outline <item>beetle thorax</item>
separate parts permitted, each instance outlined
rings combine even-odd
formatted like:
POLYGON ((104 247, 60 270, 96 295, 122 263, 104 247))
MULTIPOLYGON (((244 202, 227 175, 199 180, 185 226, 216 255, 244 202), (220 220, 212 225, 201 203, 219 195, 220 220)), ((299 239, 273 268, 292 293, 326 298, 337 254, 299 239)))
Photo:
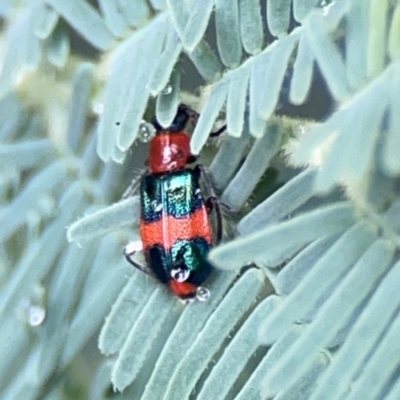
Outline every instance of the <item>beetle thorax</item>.
POLYGON ((150 143, 150 148, 148 162, 148 166, 151 173, 168 172, 184 168, 187 163, 188 158, 191 156, 190 149, 190 139, 187 133, 183 131, 178 132, 162 131, 157 134, 150 143))

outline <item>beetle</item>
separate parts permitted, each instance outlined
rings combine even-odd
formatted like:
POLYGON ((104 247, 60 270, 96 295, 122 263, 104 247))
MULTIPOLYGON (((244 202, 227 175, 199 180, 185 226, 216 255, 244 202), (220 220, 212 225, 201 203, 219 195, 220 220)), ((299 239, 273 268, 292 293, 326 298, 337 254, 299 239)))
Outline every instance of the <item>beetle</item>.
MULTIPOLYGON (((187 106, 181 104, 173 121, 169 127, 163 128, 154 118, 152 122, 157 134, 150 140, 147 164, 148 169, 139 180, 140 208, 140 242, 129 242, 124 249, 124 254, 129 263, 144 272, 153 276, 162 283, 167 285, 174 294, 184 301, 196 299, 203 301, 209 297, 209 290, 202 286, 210 274, 213 267, 207 259, 207 254, 211 247, 220 241, 222 234, 222 224, 220 207, 214 193, 210 178, 202 165, 198 164, 193 168, 187 166, 198 159, 190 152, 190 138, 185 128, 190 120, 197 120, 198 114, 187 106), (144 251, 146 266, 141 265, 132 258, 137 251, 144 251), (216 237, 214 237, 209 216, 213 209, 216 214, 216 237), (209 195, 206 199, 201 184, 202 180, 209 195)), ((218 136, 226 129, 224 127, 213 133, 209 136, 218 136)), ((128 192, 133 192, 131 187, 128 192)))

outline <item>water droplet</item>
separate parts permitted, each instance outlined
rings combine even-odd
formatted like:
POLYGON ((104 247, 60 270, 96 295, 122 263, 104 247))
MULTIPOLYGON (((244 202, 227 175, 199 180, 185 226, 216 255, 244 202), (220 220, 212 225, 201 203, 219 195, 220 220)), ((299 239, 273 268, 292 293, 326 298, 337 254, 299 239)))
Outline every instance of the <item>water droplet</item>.
POLYGON ((45 288, 39 284, 35 284, 31 289, 29 297, 23 298, 19 303, 16 310, 18 318, 27 324, 34 327, 38 326, 42 324, 46 316, 45 300, 46 294, 45 288))
POLYGON ((46 316, 46 312, 45 308, 38 304, 34 304, 29 300, 24 299, 20 303, 18 309, 18 314, 19 318, 27 324, 34 327, 38 326, 42 324, 46 316))
POLYGON ((143 244, 141 240, 137 240, 135 241, 131 241, 125 246, 124 250, 124 254, 127 255, 132 255, 135 253, 143 250, 143 244))
POLYGON ((197 300, 202 301, 206 301, 210 296, 210 292, 207 288, 203 287, 198 287, 196 291, 196 296, 197 300))
POLYGON ((93 113, 97 114, 98 115, 102 115, 104 112, 104 104, 100 102, 94 102, 92 108, 93 113))
POLYGON ((46 314, 46 312, 44 308, 37 306, 31 306, 29 309, 29 315, 28 322, 30 326, 37 326, 41 325, 45 318, 46 314))
POLYGON ((161 92, 162 95, 167 95, 171 93, 173 89, 171 85, 169 84, 167 84, 163 90, 161 92))
POLYGON ((323 15, 325 16, 329 13, 331 6, 333 6, 335 2, 336 1, 328 0, 319 0, 316 4, 316 6, 323 9, 323 15))
POLYGON ((189 278, 190 272, 188 269, 178 268, 176 269, 172 269, 171 272, 171 276, 175 281, 179 282, 183 282, 187 280, 189 278))
POLYGON ((139 140, 140 140, 145 143, 150 141, 154 138, 156 134, 156 130, 152 124, 142 120, 142 121, 139 127, 138 136, 139 140))

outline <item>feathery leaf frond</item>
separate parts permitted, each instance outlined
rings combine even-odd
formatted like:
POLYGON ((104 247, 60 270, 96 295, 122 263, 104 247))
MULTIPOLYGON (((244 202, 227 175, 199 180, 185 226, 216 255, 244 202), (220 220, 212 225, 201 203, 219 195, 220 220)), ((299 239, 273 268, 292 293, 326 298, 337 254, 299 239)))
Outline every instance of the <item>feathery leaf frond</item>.
POLYGON ((0 359, 0 398, 110 399, 110 388, 118 389, 120 399, 319 399, 398 399, 400 391, 397 363, 399 329, 396 290, 400 283, 398 252, 400 228, 398 191, 400 130, 400 6, 398 1, 354 0, 321 1, 307 0, 209 0, 205 1, 165 0, 46 0, 20 1, 0 0, 2 55, 0 63, 0 277, 0 314, 3 355, 0 359), (145 147, 136 143, 138 132, 154 113, 162 126, 169 126, 180 102, 188 103, 201 112, 192 136, 191 149, 209 168, 222 201, 233 215, 230 223, 236 230, 235 237, 212 250, 208 257, 218 268, 207 283, 212 297, 206 302, 183 306, 148 276, 132 270, 122 258, 122 249, 129 237, 138 237, 139 197, 118 201, 134 170, 145 165, 145 147), (228 131, 215 143, 209 142, 209 133, 225 121, 228 131), (92 348, 98 336, 98 346, 107 359, 92 348))

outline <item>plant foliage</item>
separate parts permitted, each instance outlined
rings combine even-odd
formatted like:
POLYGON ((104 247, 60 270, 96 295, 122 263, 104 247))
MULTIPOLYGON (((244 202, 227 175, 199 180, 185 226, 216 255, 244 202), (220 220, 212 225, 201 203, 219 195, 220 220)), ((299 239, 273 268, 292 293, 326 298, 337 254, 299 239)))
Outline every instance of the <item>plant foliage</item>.
POLYGON ((400 331, 397 292, 400 282, 399 241, 400 109, 400 6, 399 0, 201 0, 0 0, 1 33, 0 98, 0 277, 0 311, 2 347, 0 361, 0 397, 6 399, 211 399, 400 399, 398 360, 400 331), (138 235, 138 196, 119 201, 126 183, 136 175, 131 169, 144 165, 144 148, 136 145, 137 135, 153 112, 164 127, 170 124, 180 102, 191 98, 202 111, 190 141, 193 154, 203 153, 223 202, 232 212, 237 235, 211 251, 209 258, 218 267, 209 283, 212 295, 207 303, 182 305, 152 279, 130 268, 121 258, 124 243, 138 235), (307 119, 300 119, 302 106, 325 91, 333 100, 323 119, 310 112, 307 119), (207 146, 209 133, 224 118, 228 132, 217 146, 207 146), (200 94, 198 83, 199 76, 209 87, 200 94), (315 76, 323 77, 315 91, 315 76))

